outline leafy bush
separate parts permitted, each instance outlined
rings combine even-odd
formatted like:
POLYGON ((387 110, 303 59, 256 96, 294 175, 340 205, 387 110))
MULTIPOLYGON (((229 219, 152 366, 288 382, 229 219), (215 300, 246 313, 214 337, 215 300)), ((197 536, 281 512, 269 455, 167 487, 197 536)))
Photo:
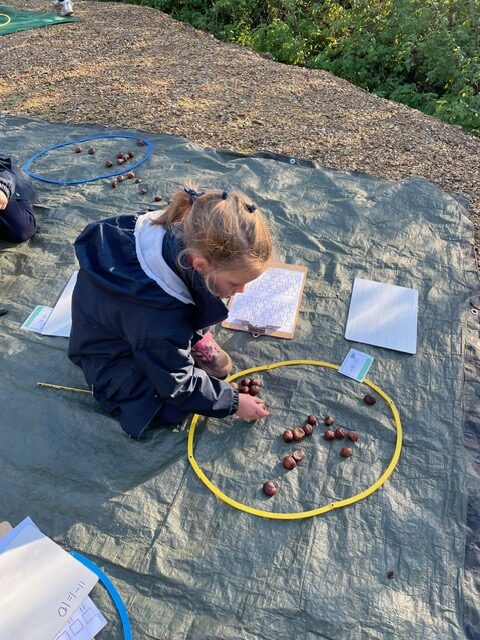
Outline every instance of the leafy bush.
POLYGON ((300 0, 126 0, 155 7, 198 28, 212 32, 221 39, 250 47, 259 52, 269 53, 279 62, 326 70, 376 94, 402 103, 436 116, 449 123, 459 124, 480 135, 480 0, 300 0))

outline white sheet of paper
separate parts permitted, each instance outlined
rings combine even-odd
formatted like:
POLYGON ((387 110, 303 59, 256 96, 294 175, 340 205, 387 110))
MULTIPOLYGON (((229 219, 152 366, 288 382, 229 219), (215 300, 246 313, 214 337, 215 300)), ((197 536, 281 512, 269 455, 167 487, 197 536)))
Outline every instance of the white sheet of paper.
POLYGON ((98 577, 92 572, 39 530, 30 518, 27 518, 0 539, 0 638, 11 640, 42 640, 53 639, 71 615, 81 604, 98 581, 98 577))
POLYGON ((41 305, 37 305, 25 321, 21 326, 22 329, 38 333, 42 333, 42 331, 53 309, 49 307, 41 305))
POLYGON ((416 353, 417 341, 418 291, 414 289, 356 278, 354 282, 345 334, 345 338, 349 340, 382 347, 412 354, 416 353))
POLYGON ((57 635, 54 640, 91 640, 107 623, 106 619, 88 596, 77 609, 57 635))
POLYGON ((306 276, 304 272, 279 268, 269 268, 260 276, 247 285, 244 293, 235 294, 229 313, 227 321, 233 324, 239 324, 247 322, 256 327, 275 327, 277 331, 289 333, 293 330, 298 303, 303 281, 306 276))
POLYGON ((42 335, 69 337, 71 329, 71 302, 73 290, 76 282, 78 271, 75 271, 70 278, 61 295, 46 322, 42 330, 42 335))

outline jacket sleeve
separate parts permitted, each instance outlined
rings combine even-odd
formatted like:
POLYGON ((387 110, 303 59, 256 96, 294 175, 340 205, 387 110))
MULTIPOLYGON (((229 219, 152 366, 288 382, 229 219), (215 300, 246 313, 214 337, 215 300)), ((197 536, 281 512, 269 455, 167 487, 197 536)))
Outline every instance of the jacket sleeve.
POLYGON ((221 418, 234 414, 238 408, 238 391, 233 389, 229 383, 209 376, 202 370, 194 366, 194 362, 189 348, 183 348, 172 339, 151 338, 143 341, 134 351, 134 356, 138 364, 153 384, 159 397, 169 404, 179 408, 188 413, 197 413, 205 416, 221 418))
POLYGON ((9 199, 14 195, 15 191, 15 174, 9 168, 9 166, 6 161, 0 158, 0 189, 7 197, 9 199))

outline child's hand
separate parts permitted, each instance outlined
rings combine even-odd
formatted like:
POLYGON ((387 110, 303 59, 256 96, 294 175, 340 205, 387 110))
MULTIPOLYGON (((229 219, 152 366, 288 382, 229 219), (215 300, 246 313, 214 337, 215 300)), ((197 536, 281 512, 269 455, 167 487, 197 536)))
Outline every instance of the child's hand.
POLYGON ((4 210, 6 207, 8 203, 8 199, 4 192, 1 189, 0 191, 0 210, 4 210))
POLYGON ((263 400, 257 397, 251 396, 247 394, 239 394, 239 400, 238 409, 235 415, 247 420, 256 420, 261 419, 270 415, 270 412, 265 408, 263 400))

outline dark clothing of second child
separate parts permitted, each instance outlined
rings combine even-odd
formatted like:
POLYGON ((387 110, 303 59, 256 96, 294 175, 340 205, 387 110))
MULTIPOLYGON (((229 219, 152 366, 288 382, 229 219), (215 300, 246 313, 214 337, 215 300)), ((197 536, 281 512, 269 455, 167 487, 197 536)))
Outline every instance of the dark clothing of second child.
POLYGON ((36 201, 36 194, 27 175, 9 158, 0 158, 0 189, 7 197, 8 203, 5 209, 0 211, 0 240, 16 243, 24 242, 34 235, 36 231, 36 219, 31 204, 36 201))
POLYGON ((208 291, 201 276, 191 267, 184 269, 177 264, 177 256, 184 249, 179 231, 149 224, 152 213, 138 216, 124 215, 89 224, 74 243, 80 269, 72 299, 72 326, 69 348, 69 358, 83 369, 87 383, 105 412, 117 411, 122 428, 133 438, 140 439, 153 419, 167 423, 178 423, 192 413, 221 418, 234 414, 238 408, 238 392, 227 382, 208 376, 206 372, 196 367, 191 354, 191 347, 202 337, 201 330, 226 318, 228 312, 223 302, 208 291))

